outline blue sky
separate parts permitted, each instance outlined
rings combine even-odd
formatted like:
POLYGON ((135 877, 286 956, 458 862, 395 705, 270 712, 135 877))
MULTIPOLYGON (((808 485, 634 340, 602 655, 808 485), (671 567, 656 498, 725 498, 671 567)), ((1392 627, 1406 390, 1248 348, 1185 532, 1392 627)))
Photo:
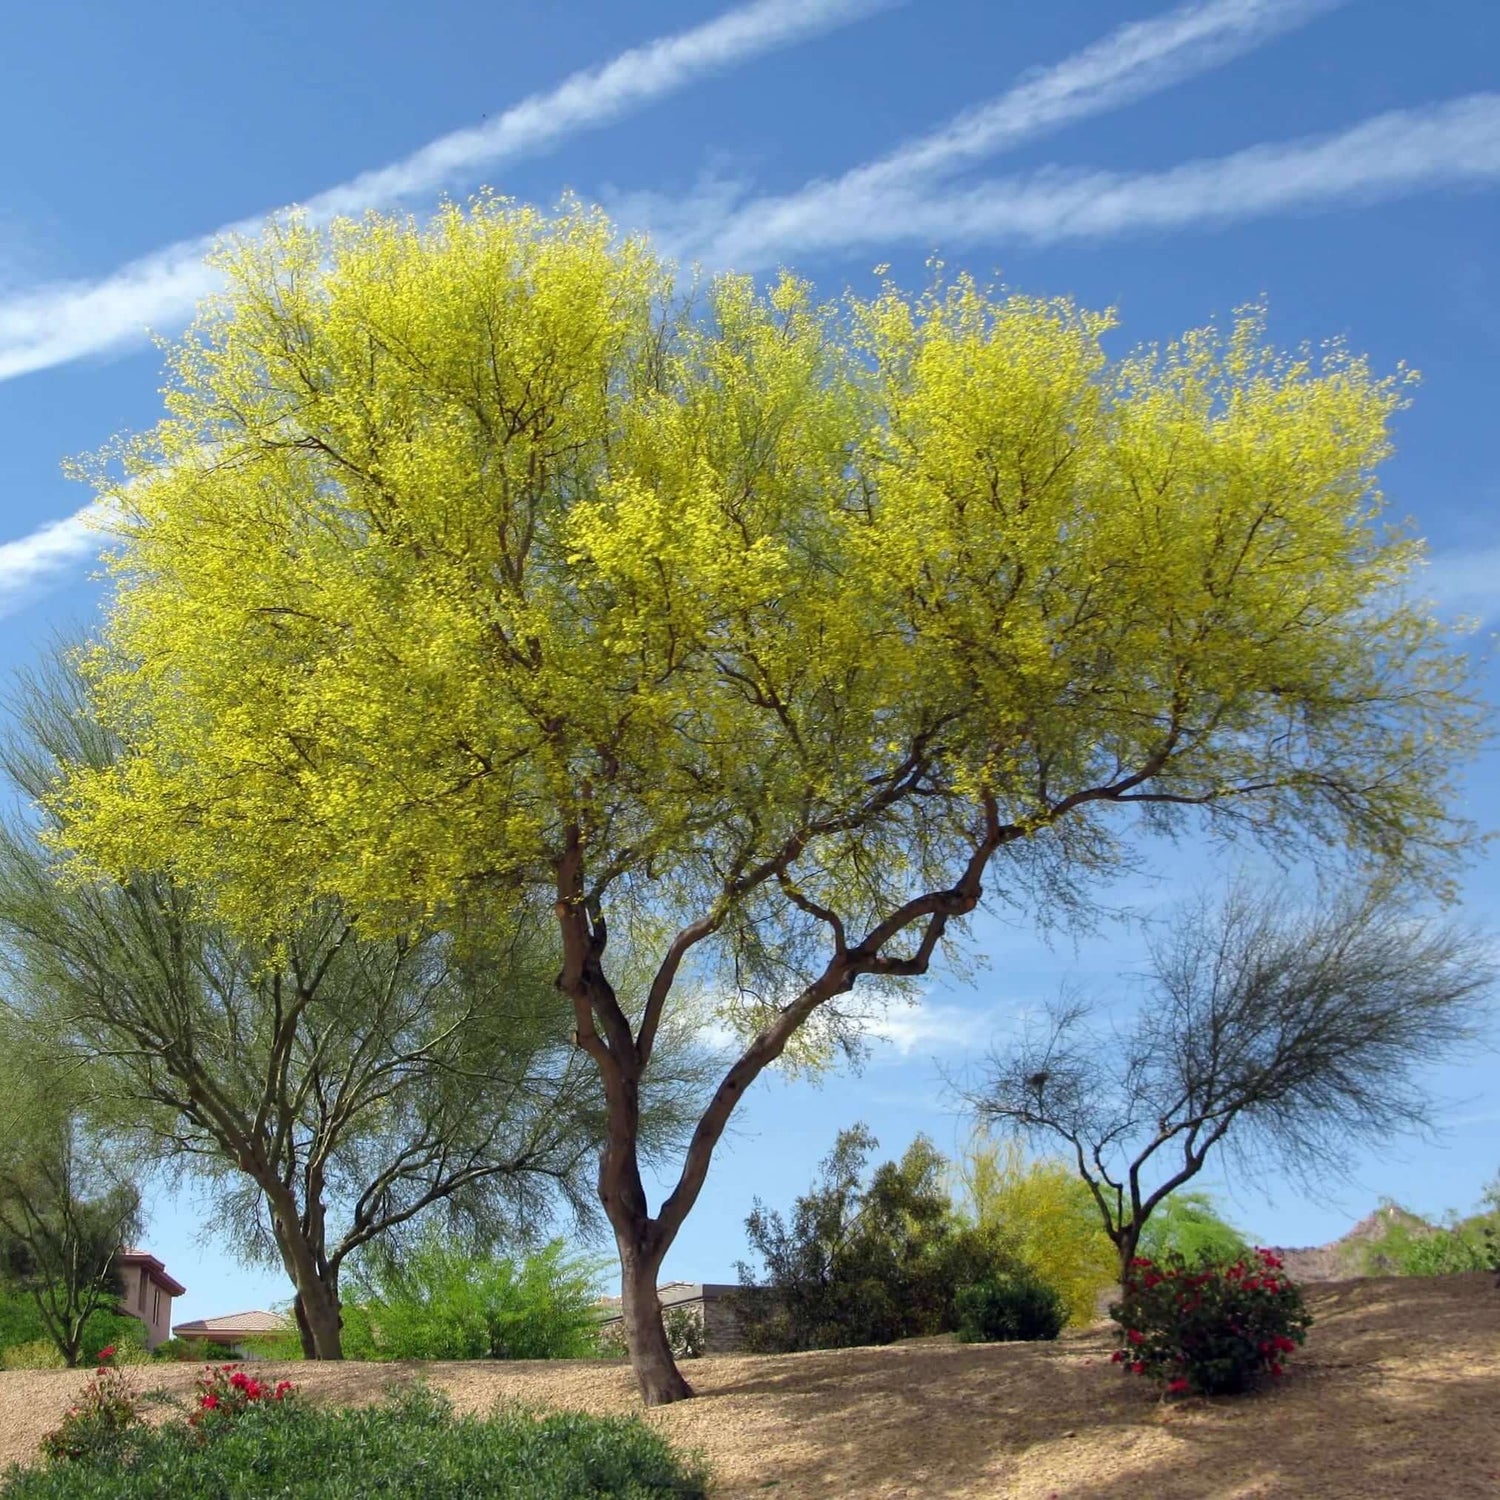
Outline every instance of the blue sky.
MULTIPOLYGON (((60 461, 157 415, 160 360, 145 332, 176 333, 209 282, 199 260, 213 234, 297 202, 317 216, 375 208, 421 211, 484 186, 548 205, 571 189, 690 260, 763 272, 791 264, 828 292, 870 284, 877 262, 912 284, 930 255, 1022 289, 1120 309, 1116 347, 1170 335, 1264 295, 1279 342, 1345 337, 1386 369, 1403 359, 1424 374, 1386 476, 1392 510, 1431 539, 1430 591, 1444 610, 1500 620, 1500 466, 1493 434, 1500 389, 1500 16, 1491 0, 1218 0, 1153 11, 1150 0, 1064 0, 1045 6, 977 0, 765 0, 724 11, 700 0, 321 3, 77 3, 11 13, 0 131, 12 144, 0 172, 0 672, 29 661, 53 634, 88 626, 103 593, 89 578, 100 541, 77 514, 89 497, 62 477, 60 461)), ((1044 943, 1027 929, 984 921, 975 936, 991 963, 967 986, 936 978, 918 1008, 889 1015, 864 1071, 810 1082, 759 1081, 665 1270, 682 1279, 727 1279, 744 1248, 742 1222, 755 1195, 782 1206, 807 1183, 838 1128, 862 1117, 893 1153, 923 1129, 951 1150, 964 1132, 944 1081, 1068 980, 1111 995, 1142 958, 1138 933, 1044 943)), ((1314 1197, 1290 1184, 1229 1182, 1231 1210, 1263 1240, 1304 1245, 1337 1235, 1386 1191, 1426 1213, 1469 1204, 1500 1165, 1500 1058, 1483 1050, 1432 1080, 1444 1097, 1440 1140, 1394 1142, 1314 1197)), ((149 1244, 190 1287, 178 1316, 217 1315, 285 1297, 279 1276, 237 1267, 220 1245, 196 1243, 193 1201, 156 1192, 149 1244)), ((1211 851, 1152 851, 1158 879, 1134 881, 1118 898, 1146 912, 1225 872, 1211 851)), ((1500 866, 1479 862, 1465 885, 1466 913, 1493 929, 1500 866)), ((1471 777, 1468 812, 1487 828, 1498 822, 1491 753, 1471 777)))

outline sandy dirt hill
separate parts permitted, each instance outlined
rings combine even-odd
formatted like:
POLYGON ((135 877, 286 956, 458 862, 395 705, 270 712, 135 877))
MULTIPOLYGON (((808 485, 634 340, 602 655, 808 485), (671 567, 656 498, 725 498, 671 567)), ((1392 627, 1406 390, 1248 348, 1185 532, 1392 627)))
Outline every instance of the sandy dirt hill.
MULTIPOLYGON (((720 1500, 918 1500, 1251 1500, 1359 1500, 1500 1498, 1500 1293, 1487 1273, 1435 1279, 1364 1279, 1309 1288, 1316 1324, 1287 1381, 1251 1398, 1162 1403, 1145 1383, 1111 1365, 1108 1327, 1068 1335, 1055 1344, 964 1346, 942 1342, 776 1357, 716 1356, 686 1366, 701 1398, 649 1414, 677 1443, 704 1450, 715 1469, 720 1500)), ((292 1376, 313 1400, 354 1403, 389 1381, 425 1377, 469 1411, 506 1399, 602 1412, 632 1410, 637 1404, 628 1371, 616 1363, 268 1366, 256 1372, 292 1376)), ((84 1382, 77 1372, 0 1372, 0 1461, 26 1460, 84 1382)), ((191 1366, 146 1366, 137 1372, 137 1384, 187 1396, 197 1371, 191 1366)))

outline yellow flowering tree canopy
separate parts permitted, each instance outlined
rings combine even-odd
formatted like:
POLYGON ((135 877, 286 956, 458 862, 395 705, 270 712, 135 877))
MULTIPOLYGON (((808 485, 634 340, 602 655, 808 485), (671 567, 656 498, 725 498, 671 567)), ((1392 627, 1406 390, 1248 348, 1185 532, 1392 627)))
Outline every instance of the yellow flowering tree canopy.
POLYGON ((551 216, 489 197, 422 223, 374 216, 321 231, 295 219, 218 255, 228 283, 173 354, 165 420, 92 467, 122 531, 108 625, 85 665, 102 716, 129 749, 114 767, 67 778, 53 799, 64 850, 81 876, 164 870, 210 893, 221 917, 255 927, 332 896, 373 924, 439 915, 474 892, 557 904, 566 993, 624 1131, 663 1007, 688 976, 729 978, 747 1048, 706 1114, 681 1183, 657 1219, 641 1219, 632 1155, 612 1145, 602 1190, 612 1215, 629 1198, 643 1257, 671 1240, 741 1087, 856 979, 919 975, 991 878, 1052 900, 1121 858, 1130 810, 1170 823, 1192 809, 1275 840, 1440 873, 1466 836, 1449 818, 1455 768, 1480 733, 1458 652, 1402 590, 1420 543, 1384 525, 1376 480, 1400 386, 1335 346, 1318 355, 1268 350, 1258 313, 1119 360, 1102 347, 1112 320, 1059 301, 990 293, 965 278, 822 305, 803 282, 722 275, 685 288, 649 247, 574 204, 551 216), (615 995, 603 954, 607 936, 660 950, 642 993, 615 995))

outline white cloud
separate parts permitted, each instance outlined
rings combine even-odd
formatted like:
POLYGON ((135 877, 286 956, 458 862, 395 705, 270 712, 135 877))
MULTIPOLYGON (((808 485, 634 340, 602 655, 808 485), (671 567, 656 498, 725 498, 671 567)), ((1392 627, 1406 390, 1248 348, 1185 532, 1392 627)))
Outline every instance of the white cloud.
POLYGON ((1433 555, 1425 571, 1414 580, 1417 589, 1429 595, 1441 609, 1448 613, 1472 617, 1483 623, 1490 623, 1500 616, 1500 544, 1459 552, 1446 552, 1433 555))
POLYGON ((99 525, 102 512, 98 504, 91 504, 71 516, 44 526, 26 536, 0 545, 0 618, 13 614, 27 603, 35 594, 53 583, 59 573, 71 569, 83 560, 104 550, 106 542, 99 525))
POLYGON ((982 1050, 992 1042, 995 1029, 995 1017, 987 1011, 953 1004, 922 999, 912 1006, 893 1005, 883 1014, 871 1019, 863 1029, 867 1037, 890 1044, 903 1058, 922 1052, 944 1052, 969 1049, 982 1050))
POLYGON ((712 181, 696 203, 674 206, 661 199, 632 200, 676 253, 699 257, 713 265, 760 266, 799 250, 848 244, 849 226, 887 220, 886 208, 913 192, 932 189, 941 177, 1049 131, 1121 106, 1227 61, 1345 1, 1341 0, 1198 0, 1160 16, 1126 25, 1053 67, 1031 71, 999 99, 960 114, 945 125, 831 181, 812 182, 794 194, 751 200, 725 215, 725 184, 712 181))
POLYGON ((1500 94, 1479 94, 1423 108, 1389 112, 1331 136, 1255 146, 1225 157, 1190 162, 1162 172, 1131 174, 1053 170, 945 195, 893 194, 863 221, 845 222, 842 232, 845 244, 914 240, 949 244, 1016 239, 1042 243, 1226 222, 1275 212, 1378 199, 1440 187, 1488 182, 1500 177, 1500 94))
MULTIPOLYGON (((597 127, 735 64, 885 8, 900 0, 753 0, 699 26, 626 51, 604 65, 574 73, 554 89, 526 98, 487 123, 446 134, 396 163, 357 176, 308 200, 303 206, 315 220, 399 205, 410 199, 469 182, 501 163, 541 152, 580 130, 597 127)), ((144 340, 147 328, 179 327, 217 282, 201 261, 217 236, 255 230, 261 219, 245 219, 206 236, 176 243, 131 263, 101 281, 37 287, 0 303, 0 380, 144 340)))

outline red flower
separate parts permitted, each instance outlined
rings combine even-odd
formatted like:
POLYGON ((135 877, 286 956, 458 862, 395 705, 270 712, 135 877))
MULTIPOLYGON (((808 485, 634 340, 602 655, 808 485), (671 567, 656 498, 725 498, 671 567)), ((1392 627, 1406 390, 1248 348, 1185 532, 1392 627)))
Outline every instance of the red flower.
POLYGON ((1190 1382, 1184 1378, 1179 1377, 1168 1382, 1166 1389, 1169 1394, 1181 1394, 1190 1390, 1190 1382))
POLYGON ((286 1395, 290 1393, 295 1389, 292 1381, 284 1379, 277 1383, 274 1392, 274 1399, 281 1400, 286 1395))
POLYGON ((1137 1256, 1132 1258, 1130 1265, 1134 1268, 1139 1268, 1150 1267, 1155 1263, 1148 1257, 1137 1256))
POLYGON ((210 1392, 206 1394, 201 1398, 200 1405, 204 1410, 212 1410, 217 1408, 220 1404, 218 1396, 210 1392))
POLYGON ((101 1349, 97 1357, 100 1364, 102 1364, 115 1356, 116 1352, 116 1346, 111 1344, 101 1349))
POLYGON ((1126 1356, 1125 1351, 1116 1349, 1111 1356, 1111 1361, 1115 1363, 1124 1363, 1126 1356))
POLYGON ((1295 1340, 1285 1335, 1278 1335, 1274 1341, 1276 1349, 1280 1352, 1285 1353, 1290 1353, 1294 1351, 1296 1347, 1295 1340))
POLYGON ((1140 1361, 1135 1361, 1130 1364, 1131 1373, 1142 1374, 1145 1372, 1145 1364, 1140 1361))
POLYGON ((1283 1371, 1282 1367, 1279 1363, 1272 1361, 1269 1366, 1269 1373, 1273 1378, 1282 1376, 1283 1371))
POLYGON ((1132 1344, 1138 1345, 1144 1342, 1144 1335, 1138 1330, 1130 1329, 1127 1333, 1127 1337, 1132 1344))

